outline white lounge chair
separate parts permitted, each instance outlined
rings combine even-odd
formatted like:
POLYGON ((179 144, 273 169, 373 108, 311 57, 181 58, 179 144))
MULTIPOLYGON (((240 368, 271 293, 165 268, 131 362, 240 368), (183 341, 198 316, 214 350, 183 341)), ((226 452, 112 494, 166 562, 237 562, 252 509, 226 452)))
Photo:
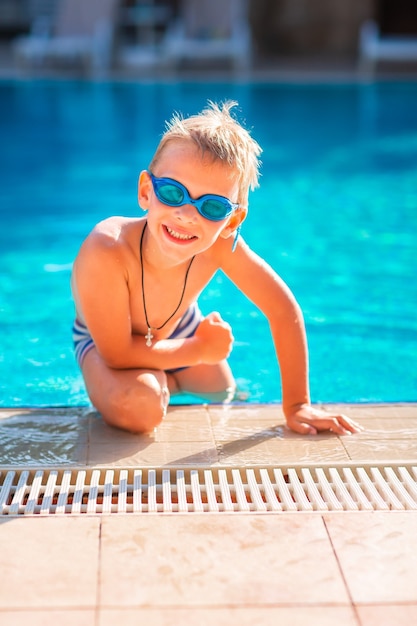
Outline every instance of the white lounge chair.
POLYGON ((376 65, 379 61, 400 62, 417 61, 417 37, 397 35, 381 35, 377 23, 371 20, 366 22, 361 26, 359 47, 360 57, 360 66, 363 71, 368 72, 374 71, 376 65))
POLYGON ((49 33, 46 28, 39 29, 39 22, 34 22, 31 34, 17 39, 14 44, 15 57, 18 65, 22 67, 41 67, 51 63, 58 63, 67 65, 82 64, 94 71, 105 70, 110 66, 113 41, 114 24, 118 0, 57 0, 55 14, 50 16, 51 22, 49 33))
POLYGON ((231 62, 233 67, 238 70, 247 69, 251 62, 251 39, 248 16, 247 0, 182 0, 180 7, 179 17, 166 34, 163 50, 164 57, 169 63, 178 65, 182 62, 221 61, 231 62))

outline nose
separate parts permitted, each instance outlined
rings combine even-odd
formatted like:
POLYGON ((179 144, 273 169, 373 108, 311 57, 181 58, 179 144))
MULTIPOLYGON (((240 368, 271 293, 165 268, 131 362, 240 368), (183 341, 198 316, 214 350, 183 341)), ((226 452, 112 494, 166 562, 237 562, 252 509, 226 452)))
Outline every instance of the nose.
POLYGON ((180 221, 188 223, 195 223, 198 219, 198 213, 197 209, 193 205, 188 203, 175 208, 175 212, 176 218, 180 221))

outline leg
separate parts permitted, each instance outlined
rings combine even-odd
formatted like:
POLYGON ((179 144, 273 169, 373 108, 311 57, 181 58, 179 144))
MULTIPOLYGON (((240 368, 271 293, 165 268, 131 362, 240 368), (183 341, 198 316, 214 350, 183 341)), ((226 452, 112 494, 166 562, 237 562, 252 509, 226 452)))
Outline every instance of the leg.
POLYGON ((108 367, 101 358, 94 347, 86 355, 83 362, 82 371, 87 391, 92 403, 109 425, 135 432, 148 432, 153 430, 162 420, 166 413, 170 395, 168 388, 167 376, 164 371, 156 370, 128 369, 113 369, 108 367))
MULTIPOLYGON (((215 365, 208 365, 204 364, 187 368, 171 375, 175 380, 177 387, 177 391, 189 392, 200 396, 212 402, 229 402, 233 399, 236 389, 236 384, 228 362, 225 360, 215 365)), ((170 386, 172 393, 175 393, 174 389, 170 386)))

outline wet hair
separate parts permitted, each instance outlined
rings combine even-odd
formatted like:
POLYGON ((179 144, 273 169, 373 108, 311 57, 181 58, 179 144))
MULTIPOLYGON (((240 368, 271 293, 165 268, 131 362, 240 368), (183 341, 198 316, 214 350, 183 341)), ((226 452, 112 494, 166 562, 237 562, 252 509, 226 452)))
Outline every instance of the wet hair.
POLYGON ((230 167, 236 173, 239 184, 239 195, 238 202, 246 207, 249 189, 254 190, 259 184, 259 176, 261 147, 230 112, 238 103, 234 101, 227 101, 219 105, 209 100, 207 107, 198 114, 185 118, 176 112, 166 124, 166 129, 157 148, 149 167, 150 171, 153 171, 162 152, 169 142, 176 140, 191 140, 201 151, 202 157, 211 156, 214 161, 219 161, 230 167))

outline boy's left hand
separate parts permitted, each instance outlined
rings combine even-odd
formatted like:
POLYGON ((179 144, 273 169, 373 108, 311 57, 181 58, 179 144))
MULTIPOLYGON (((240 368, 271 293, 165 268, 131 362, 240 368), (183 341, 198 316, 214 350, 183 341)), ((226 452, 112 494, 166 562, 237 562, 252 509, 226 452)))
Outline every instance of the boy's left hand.
POLYGON ((329 430, 339 435, 348 435, 363 431, 363 427, 358 424, 343 414, 330 413, 307 404, 303 404, 296 408, 286 416, 287 425, 292 430, 301 434, 310 434, 314 435, 321 431, 329 430))

